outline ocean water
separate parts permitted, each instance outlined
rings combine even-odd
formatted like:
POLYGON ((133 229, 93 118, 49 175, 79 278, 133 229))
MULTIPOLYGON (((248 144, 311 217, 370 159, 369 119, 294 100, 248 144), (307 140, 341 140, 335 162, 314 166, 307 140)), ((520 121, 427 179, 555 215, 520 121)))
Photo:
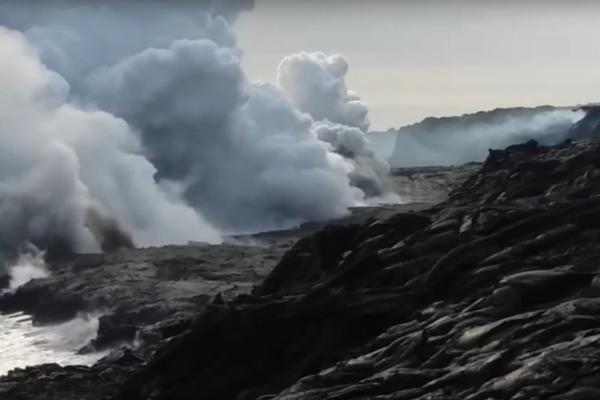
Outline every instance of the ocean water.
MULTIPOLYGON (((4 375, 13 369, 49 363, 56 363, 60 365, 92 365, 107 353, 97 353, 81 355, 77 352, 97 336, 100 315, 81 315, 65 323, 49 326, 34 326, 30 317, 21 313, 7 315, 0 314, 0 375, 4 375)), ((7 271, 10 278, 9 287, 1 291, 0 293, 14 291, 31 280, 44 278, 50 275, 44 260, 44 253, 34 248, 27 253, 22 254, 14 265, 8 267, 7 271)))
POLYGON ((4 375, 13 369, 48 363, 56 363, 60 365, 92 365, 107 353, 97 353, 81 355, 76 352, 96 336, 98 327, 98 316, 83 315, 63 324, 51 326, 34 326, 29 316, 22 314, 12 314, 10 315, 0 315, 0 375, 4 375))

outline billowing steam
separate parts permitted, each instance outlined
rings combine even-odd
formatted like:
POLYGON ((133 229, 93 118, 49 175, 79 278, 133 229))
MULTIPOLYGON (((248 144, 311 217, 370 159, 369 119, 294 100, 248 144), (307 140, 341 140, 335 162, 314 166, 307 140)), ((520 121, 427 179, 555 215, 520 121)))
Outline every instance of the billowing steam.
POLYGON ((278 84, 292 100, 299 109, 309 114, 317 121, 326 120, 344 125, 359 128, 365 132, 369 127, 368 107, 356 94, 348 90, 346 86, 345 77, 348 71, 348 62, 340 55, 328 56, 322 53, 303 53, 287 56, 280 64, 278 68, 278 84))
POLYGON ((332 123, 328 121, 323 121, 315 124, 313 128, 318 138, 323 141, 329 143, 334 151, 347 159, 351 163, 352 167, 349 173, 350 180, 352 185, 362 190, 367 197, 376 198, 388 193, 388 185, 387 178, 390 172, 389 165, 384 161, 376 156, 365 136, 364 132, 357 128, 332 123))
POLYGON ((90 75, 85 94, 87 103, 93 103, 127 121, 140 131, 149 159, 157 168, 159 181, 179 185, 185 198, 223 231, 254 231, 293 225, 308 220, 321 220, 343 215, 349 206, 362 199, 363 195, 349 186, 346 163, 342 158, 330 153, 326 144, 318 140, 312 131, 312 120, 297 110, 274 85, 247 85, 240 67, 239 53, 236 49, 218 46, 212 39, 176 40, 167 48, 146 50, 109 67, 101 68, 90 75))
POLYGON ((87 215, 94 207, 108 210, 140 244, 180 243, 189 240, 218 240, 218 236, 191 208, 169 198, 154 182, 155 168, 140 153, 141 149, 135 136, 124 121, 104 112, 85 110, 68 102, 69 84, 57 74, 48 70, 41 64, 20 34, 0 28, 0 83, 3 89, 0 93, 0 217, 0 243, 9 251, 28 241, 38 244, 62 246, 68 244, 75 251, 97 251, 102 244, 93 234, 87 215))
POLYGON ((319 139, 330 144, 333 150, 344 157, 351 165, 349 175, 352 185, 361 189, 370 198, 386 197, 388 201, 394 201, 388 190, 389 167, 386 161, 377 157, 365 135, 370 124, 368 118, 368 107, 357 95, 347 89, 345 78, 348 71, 348 62, 340 55, 329 56, 322 53, 307 53, 303 52, 285 58, 278 67, 278 84, 299 109, 309 114, 316 122, 312 128, 319 139))
POLYGON ((29 241, 44 249, 50 246, 78 251, 93 251, 133 245, 155 245, 193 241, 219 242, 219 232, 242 232, 279 228, 310 220, 322 220, 343 216, 350 207, 385 192, 386 163, 376 159, 365 141, 363 131, 368 127, 367 107, 346 89, 344 79, 348 66, 342 57, 302 54, 285 59, 280 68, 280 83, 291 99, 277 86, 248 84, 240 65, 240 52, 227 20, 214 14, 225 11, 231 21, 240 7, 248 7, 253 2, 201 2, 80 2, 73 0, 32 1, 25 6, 15 0, 6 0, 0 6, 0 38, 0 219, 0 245, 4 254, 29 241), (324 113, 308 108, 305 96, 316 98, 324 113))
POLYGON ((393 167, 437 165, 457 165, 473 161, 483 161, 488 153, 488 149, 498 149, 533 139, 545 145, 557 144, 568 138, 570 127, 585 116, 585 111, 547 107, 529 108, 501 109, 456 117, 438 118, 429 118, 418 124, 399 129, 397 133, 395 147, 389 161, 393 167))

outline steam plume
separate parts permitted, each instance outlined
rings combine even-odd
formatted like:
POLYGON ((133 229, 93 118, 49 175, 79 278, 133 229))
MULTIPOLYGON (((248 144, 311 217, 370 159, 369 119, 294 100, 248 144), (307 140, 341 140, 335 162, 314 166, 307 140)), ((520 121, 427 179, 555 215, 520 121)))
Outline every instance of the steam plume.
POLYGON ((396 133, 396 141, 393 153, 389 159, 390 164, 394 167, 436 165, 457 165, 473 161, 483 161, 487 155, 490 148, 496 149, 533 139, 543 144, 556 144, 568 138, 570 128, 585 115, 585 112, 549 107, 502 109, 465 115, 460 117, 429 118, 418 124, 398 129, 396 133))
POLYGON ((327 55, 323 53, 307 53, 303 52, 286 57, 278 67, 278 84, 299 109, 309 114, 316 122, 312 128, 319 139, 330 144, 333 151, 343 156, 351 166, 349 174, 352 185, 361 189, 368 198, 380 198, 388 194, 387 199, 391 201, 387 179, 389 175, 389 167, 386 161, 377 157, 365 135, 369 125, 367 105, 353 92, 348 90, 345 79, 349 69, 348 63, 342 55, 327 55))
POLYGON ((156 184, 153 178, 155 169, 140 153, 139 143, 125 122, 103 112, 83 110, 68 101, 69 85, 59 75, 46 69, 37 59, 22 35, 0 28, 0 79, 3 89, 0 93, 0 143, 0 216, 3 222, 0 226, 0 242, 5 249, 15 249, 24 242, 30 241, 43 247, 56 243, 67 243, 75 251, 99 251, 99 244, 90 230, 86 214, 100 203, 135 237, 139 244, 150 245, 168 242, 179 243, 192 239, 218 240, 216 232, 206 225, 191 208, 170 199, 156 184))
POLYGON ((384 191, 385 164, 375 159, 360 131, 368 126, 366 106, 344 88, 347 63, 340 57, 315 56, 317 66, 303 75, 287 74, 286 82, 310 78, 308 89, 329 107, 322 117, 302 107, 301 99, 288 90, 292 103, 278 86, 248 84, 240 65, 241 54, 229 24, 239 10, 251 7, 253 2, 213 2, 88 2, 84 4, 70 0, 32 1, 26 9, 15 0, 8 0, 0 5, 0 24, 9 27, 0 33, 0 85, 8 89, 0 93, 0 116, 7 121, 0 128, 0 215, 8 222, 0 228, 0 245, 13 249, 28 240, 45 249, 53 241, 76 251, 94 251, 124 246, 220 240, 217 230, 228 232, 253 231, 284 227, 310 220, 324 220, 344 215, 348 208, 384 191), (333 81, 335 92, 326 88, 333 81))
POLYGON ((369 107, 355 94, 347 89, 345 78, 349 68, 348 63, 342 55, 328 55, 321 53, 307 53, 303 52, 285 58, 278 67, 278 84, 300 110, 309 114, 317 121, 326 120, 348 126, 359 128, 365 132, 370 125, 367 117, 369 107))
POLYGON ((351 163, 351 169, 349 173, 349 177, 352 185, 362 190, 367 198, 376 198, 386 194, 389 192, 387 179, 390 171, 389 166, 386 161, 378 158, 375 154, 365 136, 364 132, 357 128, 332 123, 325 121, 314 124, 313 128, 316 134, 319 139, 330 144, 335 152, 341 155, 351 163))

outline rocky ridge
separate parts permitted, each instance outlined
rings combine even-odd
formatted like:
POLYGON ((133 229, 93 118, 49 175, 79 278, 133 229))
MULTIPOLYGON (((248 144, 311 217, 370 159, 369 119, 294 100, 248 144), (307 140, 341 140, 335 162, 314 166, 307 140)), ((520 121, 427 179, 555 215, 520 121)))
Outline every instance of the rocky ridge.
POLYGON ((444 202, 426 210, 396 213, 358 223, 332 224, 296 242, 258 288, 237 297, 217 296, 208 302, 194 322, 170 333, 168 341, 148 360, 127 350, 91 367, 42 366, 16 372, 0 379, 0 396, 4 399, 169 400, 173 399, 384 400, 583 400, 600 398, 600 245, 600 145, 587 140, 548 147, 531 142, 491 152, 484 165, 444 202))
POLYGON ((121 387, 118 399, 266 399, 290 400, 345 399, 409 400, 596 399, 600 394, 600 271, 597 261, 600 254, 600 146, 591 142, 577 142, 549 148, 530 142, 491 153, 480 172, 471 178, 444 203, 424 212, 400 214, 362 226, 330 226, 311 237, 300 240, 258 289, 227 304, 214 304, 201 315, 190 331, 175 340, 121 387))

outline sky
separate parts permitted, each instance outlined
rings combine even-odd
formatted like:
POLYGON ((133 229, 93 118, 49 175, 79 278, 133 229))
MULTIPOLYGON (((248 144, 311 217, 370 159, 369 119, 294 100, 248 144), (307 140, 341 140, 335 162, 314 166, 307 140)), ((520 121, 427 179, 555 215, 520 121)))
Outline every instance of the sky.
POLYGON ((274 81, 278 62, 286 55, 300 51, 320 51, 343 54, 350 63, 348 86, 359 94, 370 106, 371 129, 384 130, 417 122, 426 117, 455 115, 500 107, 545 105, 572 105, 600 101, 600 48, 596 39, 600 37, 600 2, 579 0, 563 1, 520 1, 464 0, 460 1, 346 0, 257 0, 256 9, 241 16, 235 27, 244 55, 244 67, 251 80, 274 81))

